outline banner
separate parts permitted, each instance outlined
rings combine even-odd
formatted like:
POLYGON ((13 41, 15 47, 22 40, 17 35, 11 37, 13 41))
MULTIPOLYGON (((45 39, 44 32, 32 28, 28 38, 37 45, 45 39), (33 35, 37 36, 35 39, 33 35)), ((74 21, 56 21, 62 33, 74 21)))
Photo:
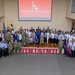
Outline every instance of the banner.
POLYGON ((21 49, 21 53, 26 54, 58 54, 59 53, 58 48, 54 48, 44 47, 43 48, 39 47, 40 48, 36 47, 22 47, 21 49))

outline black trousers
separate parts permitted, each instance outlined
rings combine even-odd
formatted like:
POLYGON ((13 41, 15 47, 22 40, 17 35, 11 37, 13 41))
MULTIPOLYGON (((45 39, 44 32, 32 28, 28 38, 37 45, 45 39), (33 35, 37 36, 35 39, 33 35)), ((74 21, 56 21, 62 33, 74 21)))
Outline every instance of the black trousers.
POLYGON ((22 44, 22 40, 18 40, 21 42, 22 44))
POLYGON ((51 39, 51 43, 55 44, 54 43, 54 39, 51 39))
POLYGON ((47 37, 44 37, 44 41, 46 44, 47 40, 47 37))
POLYGON ((2 56, 2 49, 0 47, 0 59, 2 56))
POLYGON ((49 43, 51 43, 51 38, 49 38, 49 43))
POLYGON ((54 39, 54 44, 58 44, 58 39, 54 39))
POLYGON ((6 48, 3 50, 3 54, 5 57, 9 55, 8 50, 8 48, 6 48))
POLYGON ((71 56, 72 58, 75 57, 75 51, 71 50, 71 56))
POLYGON ((6 48, 6 55, 9 56, 8 48, 6 48))
POLYGON ((2 41, 2 37, 0 37, 0 43, 2 41))

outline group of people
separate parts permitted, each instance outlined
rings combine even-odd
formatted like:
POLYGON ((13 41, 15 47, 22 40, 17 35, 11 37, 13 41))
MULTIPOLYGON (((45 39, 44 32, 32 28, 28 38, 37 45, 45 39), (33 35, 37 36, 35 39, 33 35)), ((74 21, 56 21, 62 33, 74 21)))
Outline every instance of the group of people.
POLYGON ((66 54, 68 56, 75 57, 75 32, 73 28, 69 33, 68 31, 64 32, 65 31, 58 30, 54 29, 56 30, 50 29, 48 26, 45 30, 45 28, 41 29, 39 26, 36 30, 32 27, 29 29, 23 29, 21 26, 20 29, 17 31, 16 31, 12 28, 13 29, 8 28, 7 30, 5 29, 4 28, 1 32, 0 30, 0 57, 4 56, 2 55, 6 56, 17 53, 21 53, 21 47, 23 47, 34 44, 39 44, 41 45, 46 44, 50 44, 48 43, 54 44, 59 46, 59 53, 62 53, 62 49, 64 48, 64 54, 66 54))

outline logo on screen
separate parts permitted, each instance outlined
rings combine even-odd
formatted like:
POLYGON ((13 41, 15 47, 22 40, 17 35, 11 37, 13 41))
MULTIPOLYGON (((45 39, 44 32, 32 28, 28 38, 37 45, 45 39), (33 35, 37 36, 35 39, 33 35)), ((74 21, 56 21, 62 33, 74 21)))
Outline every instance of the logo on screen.
POLYGON ((38 6, 33 2, 35 1, 32 1, 32 9, 37 11, 38 10, 38 6))

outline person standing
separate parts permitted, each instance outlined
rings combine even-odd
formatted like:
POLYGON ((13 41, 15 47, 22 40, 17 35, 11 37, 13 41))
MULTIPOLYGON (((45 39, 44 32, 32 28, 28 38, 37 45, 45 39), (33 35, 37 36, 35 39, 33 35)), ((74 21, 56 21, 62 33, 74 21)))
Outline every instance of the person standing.
POLYGON ((50 34, 48 30, 46 33, 47 40, 47 44, 49 44, 49 42, 50 34))
POLYGON ((27 34, 25 37, 26 42, 26 46, 29 46, 29 38, 27 34))
POLYGON ((22 42, 22 46, 25 46, 26 44, 26 37, 23 37, 22 42))
POLYGON ((71 33, 73 34, 75 31, 73 27, 70 32, 71 33))
POLYGON ((74 40, 72 40, 71 49, 71 58, 75 57, 75 53, 74 55, 75 49, 75 45, 74 40))
POLYGON ((57 44, 58 46, 58 32, 55 32, 54 39, 54 44, 56 45, 57 44))
POLYGON ((17 32, 15 32, 14 37, 14 41, 18 40, 17 41, 19 40, 19 36, 18 36, 17 32))
POLYGON ((10 56, 13 52, 13 46, 10 41, 8 45, 8 50, 10 56))
POLYGON ((3 45, 3 53, 5 57, 9 55, 8 50, 8 45, 4 40, 3 45))
POLYGON ((40 45, 43 45, 44 43, 44 38, 41 34, 40 39, 40 45))
POLYGON ((18 45, 18 49, 17 53, 21 53, 21 50, 22 44, 19 40, 18 45))
POLYGON ((55 38, 54 30, 51 34, 51 43, 54 44, 54 36, 55 38))
POLYGON ((35 34, 34 42, 35 44, 39 44, 39 40, 35 34))
POLYGON ((2 41, 2 37, 1 30, 0 31, 0 41, 2 41))
POLYGON ((41 33, 39 29, 38 30, 37 28, 35 33, 38 39, 38 44, 40 41, 40 37, 41 33))
POLYGON ((61 37, 58 44, 59 48, 59 52, 61 55, 63 47, 63 42, 61 37))
POLYGON ((12 33, 8 32, 5 34, 5 39, 8 44, 10 39, 11 34, 12 33))
POLYGON ((29 44, 32 45, 34 41, 33 40, 32 35, 29 39, 29 44))
POLYGON ((19 32, 18 34, 19 40, 22 44, 22 34, 19 32))
POLYGON ((18 47, 18 43, 16 39, 14 43, 14 53, 17 54, 18 47))
POLYGON ((2 56, 2 41, 0 41, 0 59, 2 56))
POLYGON ((9 44, 10 44, 10 48, 11 54, 14 54, 14 41, 12 39, 9 44), (11 50, 11 48, 12 48, 12 49, 11 50))
POLYGON ((65 41, 63 46, 64 48, 64 55, 66 55, 67 47, 68 44, 67 41, 65 41))

